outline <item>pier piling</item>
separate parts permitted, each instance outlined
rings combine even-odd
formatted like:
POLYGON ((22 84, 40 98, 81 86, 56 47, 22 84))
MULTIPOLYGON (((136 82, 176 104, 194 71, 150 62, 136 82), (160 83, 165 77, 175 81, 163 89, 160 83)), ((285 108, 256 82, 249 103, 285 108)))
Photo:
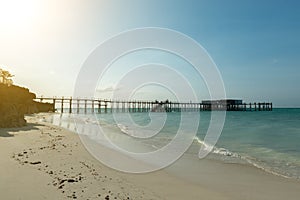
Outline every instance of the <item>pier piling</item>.
POLYGON ((75 108, 78 114, 79 112, 87 113, 89 112, 94 113, 95 109, 95 103, 98 108, 98 114, 102 113, 102 108, 104 113, 123 112, 133 112, 131 113, 140 112, 188 112, 211 111, 219 110, 236 111, 273 111, 273 104, 270 102, 265 102, 244 103, 240 100, 211 100, 203 101, 200 103, 173 102, 169 101, 137 101, 133 100, 129 101, 92 99, 94 98, 88 99, 79 98, 73 99, 72 97, 68 98, 59 98, 55 97, 51 98, 40 97, 35 99, 41 102, 45 101, 52 102, 55 108, 59 107, 62 114, 67 108, 70 114, 75 108), (77 105, 76 108, 73 104, 75 101, 77 105), (83 111, 81 108, 82 105, 83 111))

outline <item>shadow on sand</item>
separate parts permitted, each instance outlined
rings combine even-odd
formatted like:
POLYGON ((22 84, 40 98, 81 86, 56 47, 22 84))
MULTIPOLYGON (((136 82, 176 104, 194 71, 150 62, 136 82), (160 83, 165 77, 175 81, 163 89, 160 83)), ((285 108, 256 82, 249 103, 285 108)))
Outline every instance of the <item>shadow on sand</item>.
POLYGON ((22 127, 12 128, 0 128, 0 137, 12 137, 15 135, 11 133, 16 133, 22 131, 26 131, 37 130, 39 129, 38 126, 43 126, 45 125, 34 123, 27 123, 27 125, 22 127))

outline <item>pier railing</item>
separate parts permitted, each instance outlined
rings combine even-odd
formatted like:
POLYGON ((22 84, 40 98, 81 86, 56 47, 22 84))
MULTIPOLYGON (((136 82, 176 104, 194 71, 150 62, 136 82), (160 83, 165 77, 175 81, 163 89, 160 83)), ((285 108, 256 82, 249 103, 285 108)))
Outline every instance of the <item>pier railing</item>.
POLYGON ((273 107, 272 103, 267 102, 251 103, 230 104, 222 103, 191 103, 193 102, 186 103, 182 102, 162 101, 142 101, 132 100, 128 101, 116 100, 94 99, 78 98, 63 98, 65 97, 57 98, 39 97, 35 99, 36 101, 52 103, 55 110, 62 113, 66 112, 71 113, 89 113, 87 112, 93 113, 126 112, 190 112, 209 111, 216 110, 239 111, 272 111, 273 107))

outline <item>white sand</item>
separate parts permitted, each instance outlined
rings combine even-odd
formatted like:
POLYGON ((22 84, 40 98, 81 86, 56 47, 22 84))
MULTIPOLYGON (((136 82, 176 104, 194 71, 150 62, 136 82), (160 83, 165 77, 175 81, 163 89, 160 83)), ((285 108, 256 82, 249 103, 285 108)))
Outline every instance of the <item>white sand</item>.
MULTIPOLYGON (((200 161, 194 158, 194 165, 185 166, 185 160, 189 155, 185 156, 166 170, 161 170, 157 172, 137 175, 118 172, 105 166, 95 159, 86 151, 77 135, 61 128, 40 121, 38 117, 28 117, 28 127, 16 129, 0 129, 0 199, 68 199, 72 198, 83 199, 184 199, 192 200, 205 199, 262 199, 266 200, 271 199, 299 199, 300 193, 300 182, 271 175, 253 167, 235 164, 227 164, 206 159, 200 161), (198 171, 199 173, 188 173, 192 171, 198 171)), ((110 151, 104 148, 103 151, 110 151)))

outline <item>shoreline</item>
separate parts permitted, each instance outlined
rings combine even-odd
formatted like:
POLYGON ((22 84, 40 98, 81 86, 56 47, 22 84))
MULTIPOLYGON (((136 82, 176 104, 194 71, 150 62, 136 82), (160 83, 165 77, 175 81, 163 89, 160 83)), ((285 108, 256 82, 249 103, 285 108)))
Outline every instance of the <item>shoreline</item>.
MULTIPOLYGON (((262 163, 256 158, 249 155, 241 154, 234 152, 222 147, 219 147, 216 145, 210 154, 205 158, 208 159, 215 160, 224 163, 230 162, 231 163, 248 165, 250 166, 271 174, 285 178, 291 179, 295 180, 300 181, 300 176, 294 176, 290 175, 287 171, 281 171, 284 169, 277 169, 273 167, 275 166, 267 165, 270 163, 262 163)), ((79 128, 74 125, 74 122, 71 116, 71 122, 69 117, 65 115, 63 118, 57 116, 47 122, 53 122, 53 124, 66 129, 77 134, 76 128, 79 128)), ((204 142, 198 137, 200 136, 196 136, 192 144, 184 154, 198 154, 198 152, 204 142)), ((90 131, 89 127, 85 127, 85 122, 91 122, 89 118, 85 118, 87 119, 76 121, 77 126, 79 123, 81 127, 85 130, 90 131)), ((85 133, 79 134, 82 140, 85 141, 84 135, 91 135, 87 132, 83 132, 85 133)), ((155 150, 151 145, 145 152, 151 151, 155 150)), ((125 129, 120 132, 127 134, 125 129)), ((108 124, 102 124, 105 128, 108 124)), ((105 130, 109 132, 111 127, 109 129, 105 130)), ((103 142, 102 145, 107 146, 103 142)), ((127 149, 131 147, 126 146, 127 149)), ((58 112, 57 115, 61 115, 58 112)), ((95 119, 91 120, 94 121, 95 119)), ((145 162, 147 161, 142 161, 145 162)))
POLYGON ((128 174, 116 171, 105 166, 90 155, 82 144, 78 135, 64 129, 42 121, 47 114, 36 115, 27 116, 28 126, 22 128, 0 129, 0 165, 2 169, 0 173, 1 178, 0 185, 1 197, 5 199, 68 199, 72 198, 83 199, 134 199, 198 199, 202 198, 209 199, 280 199, 288 197, 292 199, 298 199, 300 192, 300 182, 270 174, 254 167, 240 164, 223 163, 209 159, 200 160, 195 158, 191 158, 186 154, 172 165, 163 170, 144 174, 128 174), (186 165, 186 159, 192 160, 193 164, 186 165), (197 171, 198 173, 191 173, 197 171))

